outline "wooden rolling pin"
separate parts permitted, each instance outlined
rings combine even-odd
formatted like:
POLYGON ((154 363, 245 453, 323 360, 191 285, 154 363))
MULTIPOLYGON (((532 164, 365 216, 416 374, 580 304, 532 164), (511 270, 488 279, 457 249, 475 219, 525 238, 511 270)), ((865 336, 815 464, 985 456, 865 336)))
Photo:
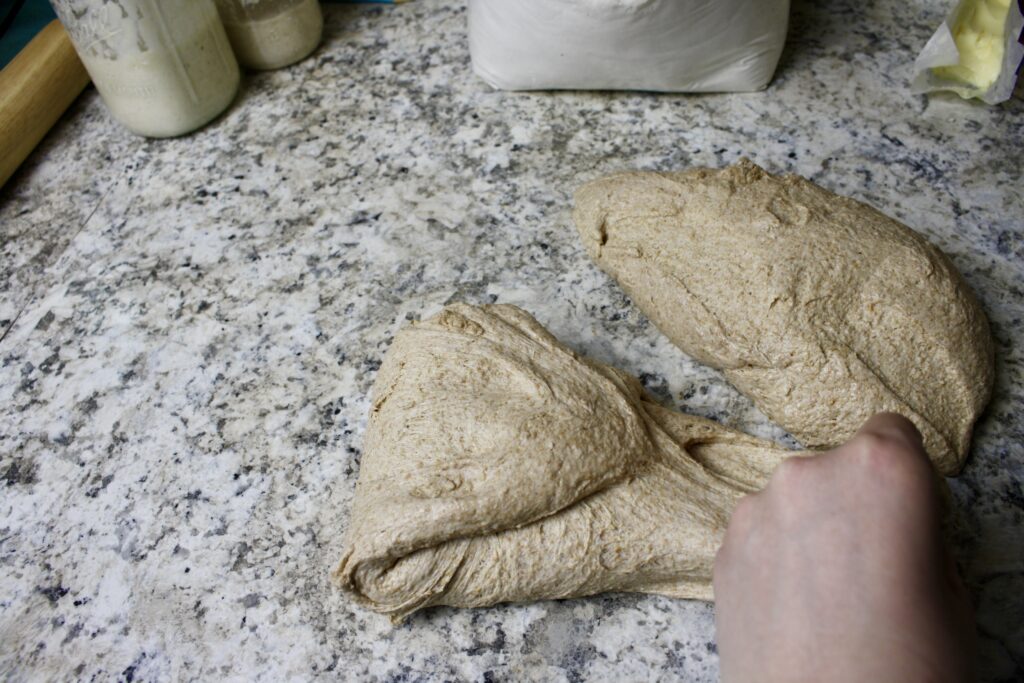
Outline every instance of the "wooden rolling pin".
POLYGON ((89 82, 89 76, 78 57, 66 32, 58 20, 54 20, 32 39, 0 73, 0 187, 5 183, 89 82))

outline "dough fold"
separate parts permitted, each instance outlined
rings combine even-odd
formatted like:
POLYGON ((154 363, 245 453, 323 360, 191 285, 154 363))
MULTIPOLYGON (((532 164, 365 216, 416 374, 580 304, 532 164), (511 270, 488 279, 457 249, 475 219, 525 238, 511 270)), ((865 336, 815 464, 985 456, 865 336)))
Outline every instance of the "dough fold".
POLYGON ((834 194, 798 176, 775 177, 748 160, 719 171, 700 169, 678 173, 633 172, 615 175, 586 184, 576 192, 574 218, 585 247, 600 267, 618 281, 635 303, 683 352, 717 369, 768 416, 810 448, 830 448, 845 442, 876 411, 895 411, 911 419, 921 431, 930 457, 943 475, 956 475, 967 457, 973 425, 989 400, 993 378, 993 349, 987 321, 975 297, 948 259, 916 232, 864 204, 834 194))
POLYGON ((430 605, 474 607, 504 602, 582 596, 608 591, 635 591, 711 600, 711 566, 735 502, 743 493, 761 488, 780 460, 794 453, 706 420, 672 411, 652 402, 637 380, 616 369, 582 357, 565 347, 523 310, 505 305, 475 307, 456 303, 430 319, 400 330, 386 355, 375 383, 362 460, 342 559, 333 576, 339 585, 366 605, 397 620, 430 605))

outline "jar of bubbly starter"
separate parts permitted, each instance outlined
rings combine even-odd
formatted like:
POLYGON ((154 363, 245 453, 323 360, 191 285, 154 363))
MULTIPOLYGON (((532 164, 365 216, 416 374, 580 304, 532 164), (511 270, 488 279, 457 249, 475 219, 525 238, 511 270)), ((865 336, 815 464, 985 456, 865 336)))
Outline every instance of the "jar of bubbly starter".
POLYGON ((323 19, 318 0, 217 0, 217 5, 238 61, 244 66, 255 69, 274 69, 294 63, 309 55, 318 45, 322 37, 323 19))
POLYGON ((153 137, 168 137, 180 135, 201 127, 226 109, 238 91, 240 73, 213 0, 51 0, 95 86, 114 117, 136 134, 153 137))

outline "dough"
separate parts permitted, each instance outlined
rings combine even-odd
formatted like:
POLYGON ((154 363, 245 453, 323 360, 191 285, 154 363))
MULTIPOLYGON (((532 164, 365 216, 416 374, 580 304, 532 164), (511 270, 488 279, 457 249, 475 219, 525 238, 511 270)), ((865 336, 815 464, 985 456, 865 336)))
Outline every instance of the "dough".
POLYGON ((623 173, 586 184, 576 194, 575 222, 588 252, 665 334, 687 354, 718 369, 771 418, 811 448, 833 447, 848 439, 873 412, 898 411, 918 425, 931 458, 944 475, 957 474, 967 456, 973 424, 989 399, 993 376, 993 351, 987 321, 975 298, 947 258, 917 233, 866 205, 834 194, 798 176, 775 177, 746 160, 720 171, 702 169, 681 173, 623 173))
POLYGON ((433 318, 400 330, 385 358, 373 388, 372 406, 343 558, 333 577, 342 587, 371 608, 398 619, 430 605, 473 607, 505 602, 580 596, 607 591, 636 591, 710 600, 712 563, 736 499, 762 486, 779 461, 793 453, 709 421, 663 408, 646 396, 637 380, 614 368, 580 357, 560 343, 529 315, 516 307, 452 305, 433 318))

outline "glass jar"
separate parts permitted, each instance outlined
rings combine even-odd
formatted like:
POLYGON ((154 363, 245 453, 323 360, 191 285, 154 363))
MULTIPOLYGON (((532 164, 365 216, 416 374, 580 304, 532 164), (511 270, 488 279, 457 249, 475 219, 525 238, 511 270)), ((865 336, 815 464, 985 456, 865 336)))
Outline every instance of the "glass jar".
POLYGON ((318 45, 322 37, 323 17, 318 0, 217 0, 217 5, 238 61, 244 66, 255 69, 274 69, 294 63, 309 55, 318 45))
POLYGON ((102 98, 116 119, 137 134, 152 137, 177 136, 199 128, 224 111, 234 98, 239 86, 239 68, 212 0, 51 0, 52 5, 71 37, 77 51, 102 98))

